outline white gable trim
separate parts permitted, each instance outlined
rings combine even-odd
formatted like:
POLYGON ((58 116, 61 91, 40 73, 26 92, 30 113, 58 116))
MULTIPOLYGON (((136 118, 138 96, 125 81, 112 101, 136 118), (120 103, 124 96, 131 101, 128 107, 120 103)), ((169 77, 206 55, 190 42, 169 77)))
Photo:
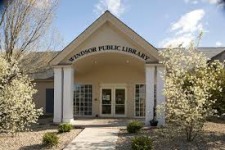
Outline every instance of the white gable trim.
POLYGON ((159 57, 157 49, 150 44, 126 25, 108 11, 107 11, 101 16, 83 32, 66 47, 65 46, 64 50, 60 52, 57 56, 50 61, 50 65, 56 66, 57 65, 67 56, 75 49, 81 44, 90 36, 99 28, 108 21, 109 22, 112 24, 123 33, 128 37, 135 43, 151 54, 152 56, 158 60, 161 60, 160 55, 159 57))

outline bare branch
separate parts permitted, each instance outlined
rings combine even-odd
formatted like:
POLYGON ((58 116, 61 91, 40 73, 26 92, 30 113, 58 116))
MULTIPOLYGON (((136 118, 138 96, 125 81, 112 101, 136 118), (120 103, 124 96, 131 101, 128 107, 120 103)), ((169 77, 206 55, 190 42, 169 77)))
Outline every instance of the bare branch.
MULTIPOLYGON (((38 69, 46 67, 46 60, 38 61, 39 67, 35 66, 36 62, 33 60, 35 63, 23 64, 21 63, 27 62, 23 60, 32 52, 32 57, 35 53, 33 52, 50 50, 48 46, 44 47, 45 45, 49 45, 50 43, 54 45, 56 43, 52 43, 51 39, 47 39, 49 36, 52 27, 51 25, 54 18, 55 12, 58 2, 58 0, 14 0, 6 4, 2 12, 0 12, 0 49, 5 56, 6 60, 10 62, 14 59, 19 60, 19 66, 30 65, 26 67, 25 71, 29 72, 28 68, 32 68, 32 72, 34 72, 34 66, 38 69), (39 62, 43 62, 42 66, 39 62)), ((51 57, 49 58, 43 57, 49 61, 51 57)))

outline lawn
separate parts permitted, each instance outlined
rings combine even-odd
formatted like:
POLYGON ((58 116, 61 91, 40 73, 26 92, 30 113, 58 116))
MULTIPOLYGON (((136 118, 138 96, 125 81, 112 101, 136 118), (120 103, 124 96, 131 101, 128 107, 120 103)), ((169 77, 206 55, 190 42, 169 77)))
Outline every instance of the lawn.
MULTIPOLYGON (((45 149, 47 148, 42 145, 42 136, 47 132, 53 132, 57 133, 57 125, 52 124, 52 118, 44 118, 46 119, 41 119, 39 120, 39 124, 35 125, 32 126, 32 131, 26 132, 21 132, 16 135, 13 137, 9 135, 5 134, 0 134, 0 149, 3 150, 3 149, 8 150, 22 150, 45 149)), ((56 135, 59 137, 59 142, 58 146, 53 148, 54 149, 58 150, 62 149, 72 141, 82 130, 83 129, 72 129, 71 132, 59 134, 56 135)))
POLYGON ((169 132, 167 128, 145 128, 141 130, 142 131, 137 134, 131 134, 127 133, 126 129, 121 129, 119 135, 119 137, 117 141, 117 150, 122 150, 126 149, 127 150, 131 149, 131 140, 134 136, 139 135, 146 135, 150 136, 153 140, 153 143, 154 149, 159 150, 206 150, 204 149, 211 150, 225 149, 225 119, 210 119, 210 121, 207 121, 204 126, 203 131, 193 142, 187 142, 185 139, 185 135, 175 132, 171 134, 171 132, 169 132))

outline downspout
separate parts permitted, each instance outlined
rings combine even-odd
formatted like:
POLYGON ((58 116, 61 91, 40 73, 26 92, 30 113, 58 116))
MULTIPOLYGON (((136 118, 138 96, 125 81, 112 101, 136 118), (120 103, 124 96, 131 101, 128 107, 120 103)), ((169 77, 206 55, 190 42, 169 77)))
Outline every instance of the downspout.
POLYGON ((157 78, 157 66, 153 67, 155 68, 154 71, 154 100, 153 115, 153 119, 156 119, 157 117, 157 112, 156 114, 157 109, 156 111, 157 103, 157 81, 158 83, 157 78))
POLYGON ((62 66, 62 79, 61 84, 62 82, 62 86, 61 90, 62 88, 61 94, 62 92, 61 97, 62 95, 61 100, 61 124, 63 121, 63 104, 64 90, 64 70, 62 66))

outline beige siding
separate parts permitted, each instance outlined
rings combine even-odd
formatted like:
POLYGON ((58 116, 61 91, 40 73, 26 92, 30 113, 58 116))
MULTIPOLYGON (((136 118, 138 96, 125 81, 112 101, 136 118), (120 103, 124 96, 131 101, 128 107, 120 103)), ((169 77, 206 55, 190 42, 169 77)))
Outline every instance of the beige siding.
POLYGON ((49 89, 55 88, 54 87, 54 82, 52 81, 35 81, 36 84, 35 89, 37 89, 37 93, 34 96, 34 101, 36 105, 36 108, 40 108, 42 107, 45 114, 46 108, 46 89, 50 88, 49 89))
MULTIPOLYGON (((150 51, 148 51, 144 50, 142 46, 138 45, 129 38, 125 36, 124 35, 121 31, 119 31, 113 26, 107 23, 105 24, 91 35, 88 39, 75 49, 74 50, 73 52, 66 57, 64 59, 62 63, 62 64, 71 63, 67 61, 69 60, 69 58, 73 55, 80 52, 80 51, 94 47, 96 47, 106 45, 114 45, 125 46, 136 49, 144 53, 150 57, 151 61, 155 61, 157 60, 153 57, 151 55, 150 51)), ((135 57, 137 56, 130 54, 130 56, 135 57)), ((87 56, 82 56, 82 58, 86 57, 87 56)), ((87 54, 90 55, 92 54, 87 54)))

